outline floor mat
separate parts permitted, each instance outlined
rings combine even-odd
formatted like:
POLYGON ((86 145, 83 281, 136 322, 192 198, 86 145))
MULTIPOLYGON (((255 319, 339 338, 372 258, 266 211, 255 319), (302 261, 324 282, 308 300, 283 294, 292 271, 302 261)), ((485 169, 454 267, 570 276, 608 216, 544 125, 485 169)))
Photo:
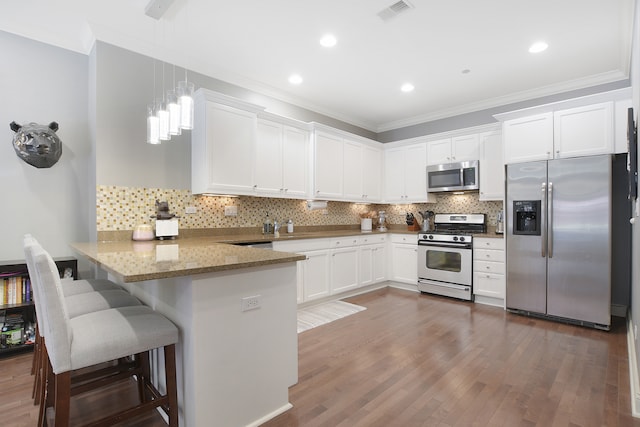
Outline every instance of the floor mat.
POLYGON ((367 308, 342 301, 332 301, 310 307, 299 309, 297 313, 297 331, 300 333, 318 326, 323 325, 358 312, 365 310, 367 308))

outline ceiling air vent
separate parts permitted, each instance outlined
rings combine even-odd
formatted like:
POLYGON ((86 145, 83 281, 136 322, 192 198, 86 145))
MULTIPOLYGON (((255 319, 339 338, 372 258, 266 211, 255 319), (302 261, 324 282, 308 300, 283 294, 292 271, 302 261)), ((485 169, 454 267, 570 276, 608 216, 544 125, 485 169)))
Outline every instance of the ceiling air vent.
POLYGON ((382 20, 386 22, 403 12, 404 12, 414 7, 408 1, 404 0, 400 0, 379 12, 378 15, 382 20))

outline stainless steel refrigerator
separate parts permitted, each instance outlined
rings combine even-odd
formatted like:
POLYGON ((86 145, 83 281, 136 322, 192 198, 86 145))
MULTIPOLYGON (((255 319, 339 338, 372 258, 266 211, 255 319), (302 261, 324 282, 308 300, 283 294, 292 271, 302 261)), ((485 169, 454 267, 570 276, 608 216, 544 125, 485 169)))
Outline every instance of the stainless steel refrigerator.
POLYGON ((507 213, 506 238, 507 274, 506 305, 509 310, 573 320, 591 326, 608 329, 611 322, 611 254, 612 180, 612 156, 598 156, 563 159, 508 165, 506 173, 506 207, 507 213))

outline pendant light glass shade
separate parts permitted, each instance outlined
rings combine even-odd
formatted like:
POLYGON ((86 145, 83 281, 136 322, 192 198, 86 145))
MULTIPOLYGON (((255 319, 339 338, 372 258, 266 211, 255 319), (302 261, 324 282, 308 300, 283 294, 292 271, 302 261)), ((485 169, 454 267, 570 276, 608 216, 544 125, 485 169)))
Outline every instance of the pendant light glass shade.
POLYGON ((147 143, 152 144, 160 144, 160 121, 158 117, 155 113, 155 104, 147 106, 147 143))
POLYGON ((157 116, 159 120, 159 137, 161 141, 165 141, 170 139, 169 128, 169 113, 165 107, 164 103, 162 101, 158 101, 157 104, 158 108, 157 109, 157 116))
POLYGON ((193 101, 194 84, 187 81, 179 81, 177 89, 178 99, 181 111, 180 118, 180 125, 181 129, 189 130, 193 129, 194 121, 194 99, 193 101))
POLYGON ((180 135, 181 133, 180 121, 181 117, 181 111, 177 96, 175 90, 168 90, 167 93, 167 105, 166 107, 169 113, 169 135, 180 135))

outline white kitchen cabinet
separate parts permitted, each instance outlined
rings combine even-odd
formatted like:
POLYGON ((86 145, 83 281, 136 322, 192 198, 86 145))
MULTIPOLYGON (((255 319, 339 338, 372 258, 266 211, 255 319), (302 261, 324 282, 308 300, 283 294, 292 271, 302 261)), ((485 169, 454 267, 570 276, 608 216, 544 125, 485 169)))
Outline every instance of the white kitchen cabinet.
POLYGON ((614 152, 614 130, 613 101, 585 106, 555 111, 504 121, 503 126, 504 148, 504 160, 506 164, 561 158, 609 154, 614 152))
POLYGON ((435 202, 435 196, 428 194, 426 188, 426 172, 427 150, 426 142, 392 148, 385 151, 385 201, 390 203, 435 202))
POLYGON ((361 144, 352 141, 344 140, 343 143, 343 152, 344 158, 342 174, 343 178, 343 197, 347 200, 359 200, 363 198, 363 172, 364 168, 363 157, 363 148, 361 144))
POLYGON ((359 284, 358 275, 359 271, 359 251, 356 238, 353 238, 354 242, 352 246, 336 248, 331 251, 331 294, 336 294, 357 288, 359 284))
POLYGON ((504 158, 505 164, 517 163, 551 159, 553 155, 553 113, 545 113, 506 121, 503 123, 504 151, 504 158))
POLYGON ((303 298, 305 302, 324 297, 329 296, 331 291, 330 286, 330 250, 314 250, 316 251, 301 252, 308 258, 302 262, 303 286, 303 298))
POLYGON ((269 120, 259 119, 257 125, 257 136, 255 166, 255 190, 257 195, 291 198, 306 198, 308 194, 308 178, 309 132, 269 120))
POLYGON ((417 284, 417 234, 413 235, 397 234, 391 234, 391 265, 390 280, 415 285, 417 284))
POLYGON ((502 139, 500 131, 483 133, 479 135, 480 149, 479 172, 479 201, 500 200, 504 200, 505 180, 505 175, 503 157, 502 139))
POLYGON ((474 260, 473 269, 473 290, 476 302, 492 305, 503 306, 506 292, 505 265, 505 252, 504 239, 500 238, 482 238, 476 237, 473 241, 473 256, 474 260))
POLYGON ((193 194, 209 193, 243 195, 254 195, 254 159, 257 123, 257 114, 253 111, 247 111, 209 101, 200 96, 196 100, 194 127, 192 134, 192 190, 193 194))
POLYGON ((446 163, 459 162, 479 159, 479 139, 477 134, 469 134, 431 141, 427 141, 427 165, 434 165, 446 163))
POLYGON ((320 131, 316 131, 314 148, 315 152, 314 161, 314 197, 335 200, 339 200, 343 198, 343 174, 344 162, 343 141, 340 137, 320 131))
POLYGON ((554 158, 563 158, 605 154, 614 153, 613 112, 613 102, 607 102, 598 104, 558 111, 554 112, 554 158))
POLYGON ((382 234, 362 237, 359 240, 359 263, 360 267, 359 274, 359 286, 365 286, 386 280, 386 235, 382 234))
POLYGON ((365 145, 363 145, 362 157, 363 161, 363 169, 362 173, 363 179, 363 186, 362 197, 363 201, 372 202, 378 202, 382 200, 382 178, 383 152, 381 148, 376 148, 365 145))

